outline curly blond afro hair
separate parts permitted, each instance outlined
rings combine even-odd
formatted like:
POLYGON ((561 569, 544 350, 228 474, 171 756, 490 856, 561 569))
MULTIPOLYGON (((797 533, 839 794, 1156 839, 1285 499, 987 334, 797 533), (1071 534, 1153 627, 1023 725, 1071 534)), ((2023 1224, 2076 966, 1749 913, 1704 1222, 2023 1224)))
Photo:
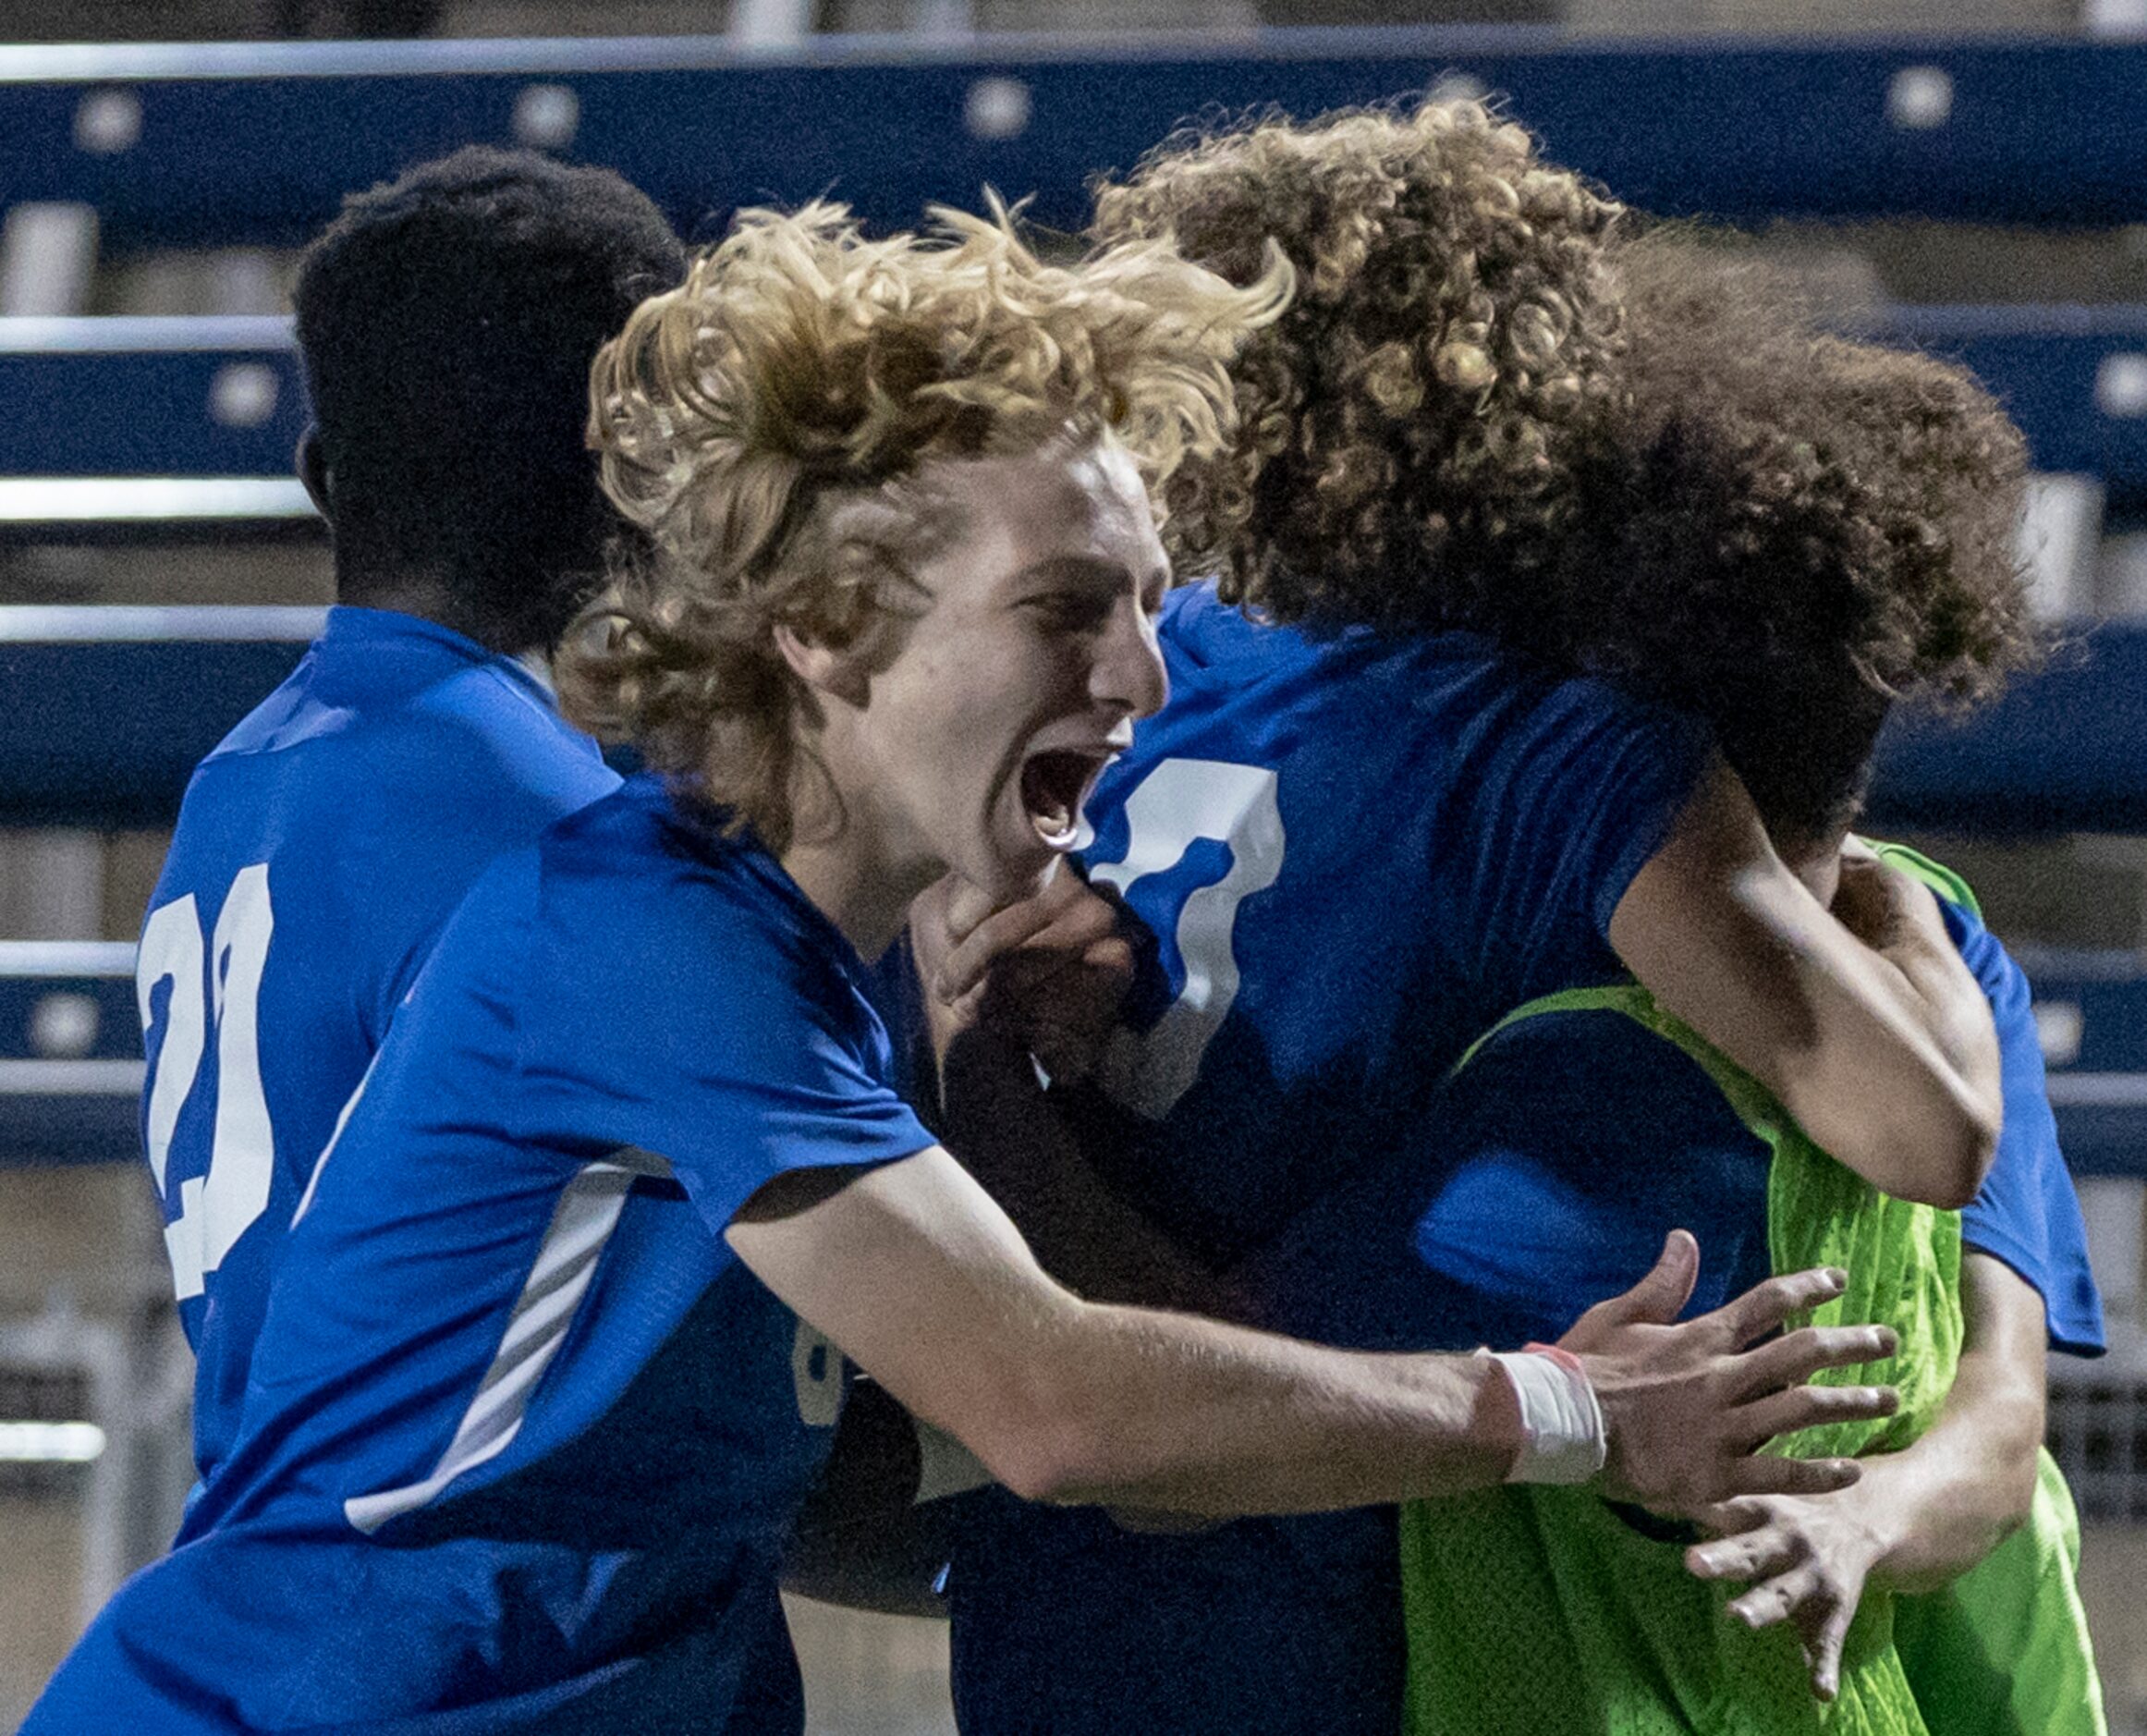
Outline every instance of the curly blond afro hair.
POLYGON ((562 700, 602 737, 632 740, 653 767, 677 775, 779 852, 789 841, 812 703, 775 647, 778 625, 815 643, 847 645, 884 612, 915 612, 914 563, 960 528, 918 475, 931 461, 1019 451, 1111 435, 1124 444, 1157 491, 1185 458, 1222 447, 1235 416, 1226 364, 1248 334, 1275 316, 1290 288, 1279 260, 1237 289, 1157 241, 1106 248, 1071 267, 1041 263, 996 206, 992 220, 938 211, 935 232, 870 240, 841 207, 817 203, 792 214, 748 211, 677 289, 644 301, 594 364, 590 434, 609 498, 654 544, 655 557, 619 576, 567 640, 559 661, 562 700))
POLYGON ((1225 594, 1281 617, 1421 628, 1465 616, 1489 544, 1525 562, 1565 528, 1569 467, 1593 414, 1612 397, 1622 317, 1604 258, 1622 209, 1579 177, 1543 162, 1526 130, 1471 101, 1427 103, 1410 112, 1348 111, 1303 127, 1277 117, 1165 141, 1124 182, 1098 188, 1093 234, 1104 241, 1167 238, 1234 282, 1252 280, 1272 240, 1298 270, 1301 292, 1284 318, 1254 337, 1236 367, 1238 430, 1229 448, 1181 469, 1170 493, 1174 548, 1183 562, 1219 565, 1225 594))

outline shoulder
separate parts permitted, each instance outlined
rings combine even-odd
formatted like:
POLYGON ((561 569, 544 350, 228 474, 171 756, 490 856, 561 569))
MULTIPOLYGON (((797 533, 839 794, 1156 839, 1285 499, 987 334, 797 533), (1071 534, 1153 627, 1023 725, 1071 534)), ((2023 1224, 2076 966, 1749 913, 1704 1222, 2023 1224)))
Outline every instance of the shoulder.
POLYGON ((1684 1050, 1620 1011, 1602 1009, 1543 1011, 1496 1030, 1446 1082, 1438 1112, 1463 1139, 1553 1153, 1583 1147, 1647 1153, 1701 1142, 1757 1143, 1704 1069, 1684 1050))
POLYGON ((848 945, 750 835, 726 833, 719 821, 674 798, 661 779, 644 775, 552 825, 534 850, 533 912, 540 944, 559 953, 589 983, 633 984, 637 998, 658 984, 682 1004, 769 1007, 777 998, 849 1001, 854 985, 847 970, 848 945))
POLYGON ((467 792, 473 799, 524 797, 577 808, 616 787, 620 778, 604 764, 594 742, 559 715, 548 693, 530 675, 506 659, 494 657, 450 674, 381 717, 379 755, 398 762, 409 776, 443 780, 482 775, 492 780, 467 792))
POLYGON ((1927 886, 1936 898, 1949 937, 2002 1021, 2009 1014, 2028 1018, 2029 989, 2023 972, 1982 920, 1981 907, 1970 884, 1954 870, 1909 847, 1887 841, 1865 839, 1880 859, 1927 886))

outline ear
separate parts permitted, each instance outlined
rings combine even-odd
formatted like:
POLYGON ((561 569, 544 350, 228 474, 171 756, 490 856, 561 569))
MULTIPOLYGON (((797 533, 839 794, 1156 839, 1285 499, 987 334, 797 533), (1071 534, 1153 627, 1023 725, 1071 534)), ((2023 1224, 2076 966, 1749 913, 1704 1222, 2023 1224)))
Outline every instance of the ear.
POLYGON ((866 704, 869 690, 870 666, 854 647, 838 648, 806 639, 787 625, 778 624, 772 630, 775 644, 794 674, 811 689, 859 710, 866 704))
POLYGON ((294 468, 307 493, 323 518, 333 523, 334 516, 331 505, 331 479, 317 424, 309 422, 299 436, 294 457, 294 468))

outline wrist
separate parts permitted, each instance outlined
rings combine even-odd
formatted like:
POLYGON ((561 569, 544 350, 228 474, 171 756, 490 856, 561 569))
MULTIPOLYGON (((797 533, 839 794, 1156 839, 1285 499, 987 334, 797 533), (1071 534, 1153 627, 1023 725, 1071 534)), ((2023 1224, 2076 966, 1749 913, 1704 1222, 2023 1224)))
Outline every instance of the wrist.
POLYGON ((1603 1470, 1607 1457, 1607 1434, 1603 1412, 1580 1357, 1555 1346, 1532 1344, 1517 1353, 1478 1352, 1498 1368, 1509 1388, 1518 1418, 1519 1442, 1506 1478, 1507 1482, 1571 1485, 1590 1481, 1603 1470))

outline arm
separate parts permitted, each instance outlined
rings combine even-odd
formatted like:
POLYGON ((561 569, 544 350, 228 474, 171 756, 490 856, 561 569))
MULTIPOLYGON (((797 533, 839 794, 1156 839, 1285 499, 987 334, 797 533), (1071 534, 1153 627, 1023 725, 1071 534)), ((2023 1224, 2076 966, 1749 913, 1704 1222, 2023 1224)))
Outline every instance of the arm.
MULTIPOLYGON (((1522 1447, 1520 1412, 1506 1375, 1486 1358, 1334 1351, 1192 1317, 1085 1302, 1043 1275, 1009 1221, 943 1149, 862 1172, 816 1171, 780 1178, 759 1192, 725 1232, 735 1251, 778 1297, 837 1342, 916 1416, 954 1433, 1010 1489, 1031 1499, 1112 1501, 1195 1513, 1296 1512, 1430 1496, 1500 1483, 1522 1447)), ((1839 1275, 1819 1272, 1770 1280, 1723 1310, 1674 1326, 1698 1260, 1690 1238, 1674 1238, 1660 1266, 1636 1290, 1598 1311, 1586 1343, 1574 1343, 1600 1405, 1610 1455, 1604 1485, 1625 1498, 1684 1511, 1747 1491, 1838 1487, 1854 1465, 1754 1456, 1766 1438, 1822 1417, 1885 1414, 1890 1390, 1800 1386, 1813 1370, 1890 1354, 1891 1334, 1876 1328, 1805 1328, 1746 1350, 1795 1312, 1838 1291, 1839 1275)))
POLYGON ((911 934, 940 1072, 940 1127, 948 1146, 1017 1225, 1050 1274, 1085 1297, 1236 1317, 1244 1312, 1239 1299, 1221 1276, 1171 1239, 1105 1183, 1040 1086, 1038 1065, 1064 1083, 1085 1077, 1116 1019, 1133 971, 1135 917, 1061 866, 1035 897, 1002 908, 950 877, 921 897, 911 911, 911 934))
POLYGON ((818 1600, 886 1613, 942 1617, 947 1612, 936 1586, 952 1551, 953 1516, 943 1498, 989 1481, 979 1467, 967 1478, 948 1478, 935 1461, 959 1448, 935 1432, 921 1436, 913 1419, 875 1382, 855 1381, 844 1406, 827 1463, 796 1519, 783 1556, 783 1589, 818 1600))
POLYGON ((1864 1476, 1853 1488, 1812 1498, 1782 1498, 1732 1502, 1714 1518, 1734 1534, 1689 1551, 1689 1566, 1702 1578, 1760 1581, 1729 1606, 1730 1613, 1755 1628, 1792 1619, 1803 1634, 1816 1693, 1831 1699, 1837 1686, 1840 1649, 1867 1579, 1909 1591, 1933 1589, 1974 1565, 2026 1519, 2032 1496, 2045 1396, 2043 1308, 2038 1292, 1995 1258, 1972 1252, 1964 1259, 1962 1287, 1966 1336, 1955 1384, 1933 1425, 1909 1449, 1864 1460, 1864 1476))
POLYGON ((1838 907, 1868 917, 1869 947, 1819 904, 1776 857, 1742 784, 1718 762, 1696 791, 1664 846, 1634 877, 1612 916, 1608 937, 1621 959, 1665 1006, 1702 1032, 1773 1091, 1818 1144, 1889 1193, 1946 1207, 1971 1199, 1995 1150, 2000 1119, 1997 1053, 1985 999, 1947 938, 1932 897, 1875 865, 1853 864, 1838 907))

